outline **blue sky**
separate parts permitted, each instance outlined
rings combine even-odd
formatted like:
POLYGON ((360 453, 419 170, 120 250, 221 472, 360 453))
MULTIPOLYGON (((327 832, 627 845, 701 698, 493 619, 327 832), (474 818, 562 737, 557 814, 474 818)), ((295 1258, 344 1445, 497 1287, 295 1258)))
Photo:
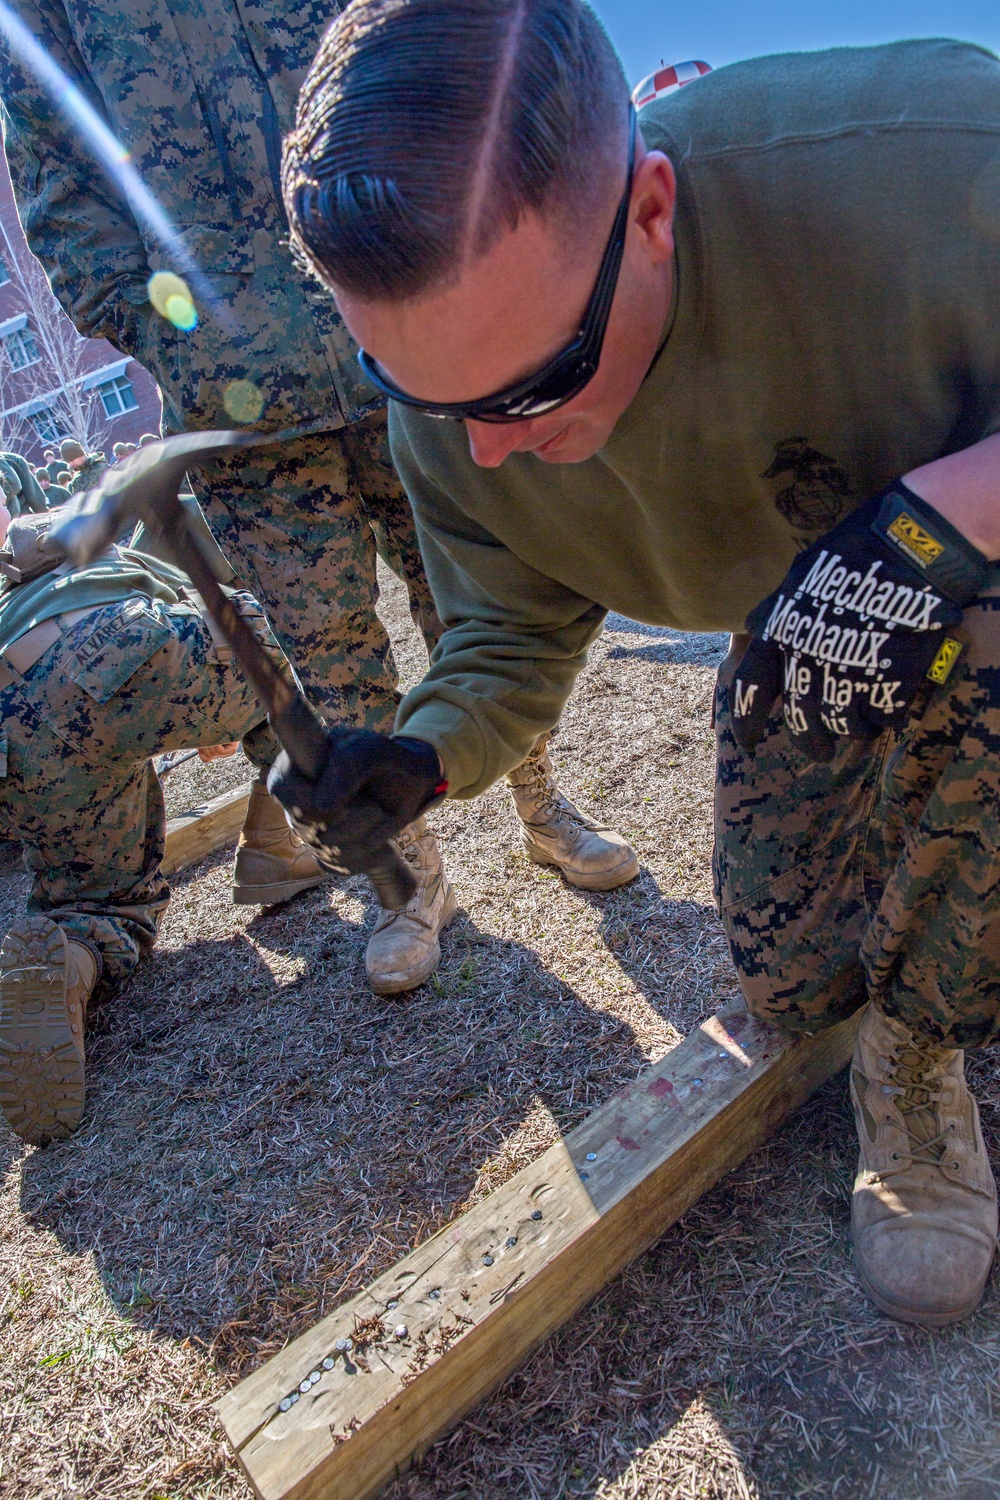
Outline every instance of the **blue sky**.
POLYGON ((633 85, 662 62, 702 59, 714 66, 763 53, 844 45, 869 44, 915 36, 948 36, 977 42, 1000 52, 1000 0, 852 0, 693 0, 591 0, 616 44, 633 85))

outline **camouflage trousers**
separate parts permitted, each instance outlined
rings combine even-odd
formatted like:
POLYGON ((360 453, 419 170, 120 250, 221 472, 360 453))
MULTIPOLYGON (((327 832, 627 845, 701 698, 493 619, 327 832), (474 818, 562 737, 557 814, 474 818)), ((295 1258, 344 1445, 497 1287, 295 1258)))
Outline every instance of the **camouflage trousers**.
MULTIPOLYGON (((0 759, 0 830, 22 843, 32 885, 27 911, 46 915, 99 955, 105 985, 119 985, 153 944, 170 896, 159 866, 164 855, 165 815, 162 791, 149 757, 169 750, 242 740, 246 751, 261 769, 272 762, 278 748, 255 696, 235 666, 220 663, 208 629, 192 604, 167 605, 135 597, 97 610, 68 629, 22 677, 4 662, 5 683, 0 693, 5 752, 0 759)), ((241 611, 261 640, 277 649, 259 606, 246 595, 238 595, 241 611)))
POLYGON ((989 590, 966 611, 962 627, 967 649, 945 686, 923 689, 905 730, 866 744, 845 741, 831 764, 810 763, 785 730, 778 705, 766 735, 751 754, 739 750, 730 729, 730 687, 741 652, 737 644, 720 671, 716 707, 718 754, 714 875, 721 915, 748 1005, 756 1013, 799 1032, 816 1032, 851 1014, 867 997, 918 1031, 950 1046, 973 1047, 992 1042, 1000 1031, 1000 586, 989 590))
POLYGON ((308 696, 327 720, 390 733, 397 705, 397 674, 389 638, 375 610, 379 595, 376 571, 377 551, 407 586, 411 614, 430 651, 442 632, 421 560, 411 508, 389 454, 385 412, 378 412, 341 430, 311 435, 212 462, 191 475, 211 527, 242 581, 263 602, 277 635, 294 664, 308 696))

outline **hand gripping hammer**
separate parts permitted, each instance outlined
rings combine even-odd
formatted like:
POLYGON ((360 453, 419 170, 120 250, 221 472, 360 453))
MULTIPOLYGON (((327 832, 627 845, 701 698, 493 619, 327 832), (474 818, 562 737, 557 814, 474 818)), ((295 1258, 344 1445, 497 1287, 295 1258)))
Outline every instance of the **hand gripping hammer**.
MULTIPOLYGON (((178 494, 187 468, 232 450, 281 441, 283 434, 205 431, 177 436, 144 447, 103 473, 99 485, 68 503, 45 539, 44 548, 67 556, 75 565, 87 565, 118 537, 129 520, 142 520, 161 534, 176 564, 192 582, 242 672, 255 689, 277 737, 298 771, 313 780, 318 780, 325 762, 327 739, 324 723, 291 680, 282 674, 220 586, 178 494)), ((384 910, 397 910, 406 904, 416 887, 412 875, 395 849, 387 844, 379 851, 366 870, 384 910)))

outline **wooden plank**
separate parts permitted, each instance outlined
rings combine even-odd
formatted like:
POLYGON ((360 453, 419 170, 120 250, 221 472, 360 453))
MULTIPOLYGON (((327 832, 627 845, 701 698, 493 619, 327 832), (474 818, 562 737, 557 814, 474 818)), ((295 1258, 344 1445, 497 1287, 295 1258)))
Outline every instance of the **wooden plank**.
POLYGON ((179 817, 168 821, 166 827, 166 851, 161 871, 167 876, 198 861, 236 839, 245 819, 250 791, 250 782, 221 795, 179 817))
POLYGON ((236 1386, 216 1406, 230 1441, 260 1500, 366 1500, 503 1380, 538 1345, 663 1233, 706 1190, 770 1135, 818 1086, 847 1062, 853 1046, 856 1018, 814 1038, 793 1039, 740 1010, 713 1017, 539 1158, 236 1386), (346 1356, 335 1345, 346 1338, 354 1341, 346 1356))

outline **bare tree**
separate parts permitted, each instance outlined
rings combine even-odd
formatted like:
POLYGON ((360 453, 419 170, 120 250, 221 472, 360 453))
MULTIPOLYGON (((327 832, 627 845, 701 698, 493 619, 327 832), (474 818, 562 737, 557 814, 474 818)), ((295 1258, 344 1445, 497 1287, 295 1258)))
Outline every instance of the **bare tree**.
POLYGON ((0 444, 6 450, 19 450, 40 438, 50 442, 56 435, 75 438, 88 452, 103 448, 111 427, 98 390, 85 386, 86 375, 93 373, 86 356, 90 342, 77 332, 56 301, 42 267, 34 257, 27 253, 16 257, 16 271, 10 290, 28 320, 16 347, 5 338, 0 353, 0 444), (43 405, 53 424, 52 438, 43 436, 27 414, 43 405), (27 362, 14 365, 28 355, 27 362))

